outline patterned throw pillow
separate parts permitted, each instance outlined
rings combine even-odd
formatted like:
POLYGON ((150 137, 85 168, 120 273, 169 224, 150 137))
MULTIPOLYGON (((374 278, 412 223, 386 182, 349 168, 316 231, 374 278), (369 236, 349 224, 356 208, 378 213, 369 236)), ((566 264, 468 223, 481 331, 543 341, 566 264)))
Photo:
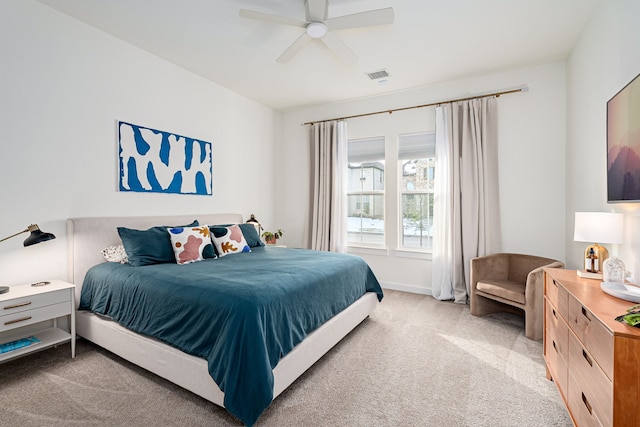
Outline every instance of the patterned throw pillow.
POLYGON ((128 262, 128 258, 125 250, 123 245, 114 245, 104 248, 101 252, 102 254, 107 261, 112 262, 127 264, 128 262))
POLYGON ((171 241, 176 261, 179 264, 186 264, 203 260, 206 248, 209 247, 209 251, 212 251, 210 234, 208 225, 203 225, 195 227, 179 227, 167 228, 171 241))
POLYGON ((246 252, 251 252, 251 250, 245 239, 241 229, 238 225, 232 225, 228 227, 215 227, 211 238, 217 250, 218 256, 222 257, 231 254, 246 252))

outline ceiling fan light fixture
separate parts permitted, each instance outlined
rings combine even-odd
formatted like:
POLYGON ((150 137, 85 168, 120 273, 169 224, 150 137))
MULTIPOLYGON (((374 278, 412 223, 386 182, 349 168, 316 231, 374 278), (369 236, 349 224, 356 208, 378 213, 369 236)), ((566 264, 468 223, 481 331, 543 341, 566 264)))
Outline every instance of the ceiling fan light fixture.
POLYGON ((323 37, 327 34, 327 28, 325 24, 318 22, 311 22, 306 28, 306 32, 308 36, 315 39, 319 39, 323 37))

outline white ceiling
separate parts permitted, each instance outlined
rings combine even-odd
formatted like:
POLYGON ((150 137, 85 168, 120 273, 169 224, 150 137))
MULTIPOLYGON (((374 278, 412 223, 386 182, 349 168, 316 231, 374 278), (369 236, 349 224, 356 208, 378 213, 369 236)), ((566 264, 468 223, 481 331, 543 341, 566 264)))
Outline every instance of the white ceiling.
POLYGON ((321 42, 314 40, 286 64, 275 63, 276 58, 305 30, 242 18, 237 13, 243 8, 305 20, 304 0, 40 0, 41 2, 234 91, 279 111, 399 91, 470 76, 565 59, 576 42, 599 0, 330 0, 328 18, 374 9, 393 7, 396 19, 392 25, 338 31, 334 33, 360 57, 355 65, 342 64, 321 42), (381 85, 369 79, 366 73, 386 68, 391 76, 387 84, 381 85))

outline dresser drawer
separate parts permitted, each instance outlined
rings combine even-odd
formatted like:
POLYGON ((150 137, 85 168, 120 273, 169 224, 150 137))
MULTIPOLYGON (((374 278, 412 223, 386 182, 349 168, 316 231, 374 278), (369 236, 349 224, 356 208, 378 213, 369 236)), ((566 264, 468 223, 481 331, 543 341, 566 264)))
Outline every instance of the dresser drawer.
POLYGON ((575 334, 578 339, 592 356, 595 361, 601 368, 609 379, 613 380, 613 363, 614 341, 612 333, 602 324, 590 310, 585 307, 576 299, 571 294, 569 297, 569 312, 568 323, 570 328, 575 334))
POLYGON ((570 367, 570 374, 574 377, 576 385, 578 386, 581 393, 588 397, 589 404, 591 405, 598 415, 599 420, 605 425, 612 425, 613 409, 613 387, 612 383, 595 361, 593 357, 582 345, 574 334, 570 332, 569 337, 569 356, 568 363, 570 367))
POLYGON ((554 346, 554 340, 550 340, 545 343, 545 356, 547 367, 553 381, 556 383, 557 387, 563 396, 565 396, 567 392, 568 382, 568 375, 567 362, 557 351, 554 346))
POLYGON ((567 371, 568 349, 568 327, 565 322, 558 314, 556 310, 548 300, 546 303, 546 322, 547 328, 544 345, 545 347, 544 352, 548 367, 555 382, 562 393, 566 395, 567 387, 567 371))
POLYGON ((568 319, 568 300, 569 296, 568 292, 564 287, 559 285, 552 277, 547 274, 545 282, 546 289, 545 294, 547 298, 556 309, 562 318, 568 319))
POLYGON ((552 335, 555 342, 554 346, 557 352, 561 354, 566 360, 568 357, 568 327, 565 319, 561 317, 558 310, 549 302, 547 302, 546 319, 550 334, 552 335))
POLYGON ((48 320, 70 314, 71 310, 70 303, 68 301, 38 308, 10 314, 0 317, 0 332, 48 320))
POLYGON ((570 373, 569 380, 567 403, 570 412, 574 419, 576 425, 582 427, 602 427, 603 425, 600 420, 597 411, 593 406, 592 399, 583 392, 573 376, 570 373))
MULTIPOLYGON (((70 292, 67 288, 62 290, 21 297, 3 301, 0 302, 0 319, 4 319, 4 316, 29 310, 35 309, 49 305, 64 302, 70 303, 70 292)), ((4 324, 3 320, 0 324, 4 324)))

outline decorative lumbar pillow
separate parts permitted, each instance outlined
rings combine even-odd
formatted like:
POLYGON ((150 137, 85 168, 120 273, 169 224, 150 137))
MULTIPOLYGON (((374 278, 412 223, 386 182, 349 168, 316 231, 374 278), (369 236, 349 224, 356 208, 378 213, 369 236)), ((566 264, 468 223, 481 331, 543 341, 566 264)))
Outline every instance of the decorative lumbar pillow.
MULTIPOLYGON (((141 266, 162 263, 175 263, 175 257, 167 229, 172 226, 157 226, 144 230, 131 229, 124 227, 118 227, 118 232, 121 239, 129 260, 129 264, 133 266, 141 266)), ((200 225, 196 219, 193 223, 183 226, 186 227, 194 227, 200 225)))
POLYGON ((167 229, 172 245, 177 264, 186 264, 199 261, 205 259, 205 249, 212 246, 209 227, 205 224, 197 227, 176 227, 167 229))
POLYGON ((238 225, 232 225, 228 227, 213 227, 211 238, 217 250, 218 256, 222 257, 231 254, 246 252, 251 252, 251 250, 245 239, 241 229, 238 225))
POLYGON ((128 262, 128 258, 125 249, 123 245, 114 245, 104 248, 101 252, 102 254, 107 261, 112 262, 127 264, 128 262))

